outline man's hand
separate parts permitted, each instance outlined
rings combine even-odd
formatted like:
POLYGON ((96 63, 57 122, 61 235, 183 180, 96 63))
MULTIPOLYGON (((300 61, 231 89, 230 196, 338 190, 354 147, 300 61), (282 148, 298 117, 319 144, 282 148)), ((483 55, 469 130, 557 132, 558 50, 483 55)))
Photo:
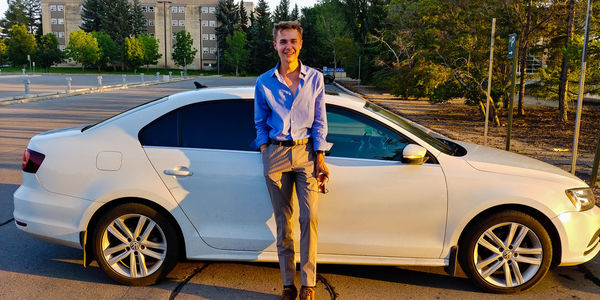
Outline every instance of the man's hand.
POLYGON ((260 151, 261 153, 267 148, 268 144, 264 143, 266 144, 262 144, 260 147, 260 151))
POLYGON ((328 179, 330 174, 324 160, 324 153, 320 151, 316 153, 315 170, 317 175, 317 180, 320 184, 325 183, 328 179))

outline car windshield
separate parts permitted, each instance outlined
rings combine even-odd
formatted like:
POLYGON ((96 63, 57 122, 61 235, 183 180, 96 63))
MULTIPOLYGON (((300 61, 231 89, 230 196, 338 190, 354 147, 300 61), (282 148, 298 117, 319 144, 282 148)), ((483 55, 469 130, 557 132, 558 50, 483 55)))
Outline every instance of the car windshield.
POLYGON ((389 120, 413 134, 422 140, 426 142, 438 150, 442 152, 450 155, 454 155, 455 151, 446 143, 446 140, 442 139, 441 136, 437 138, 424 131, 422 126, 419 125, 418 127, 402 117, 371 102, 366 101, 365 108, 389 120))
POLYGON ((89 129, 105 123, 106 122, 119 118, 131 113, 135 112, 148 106, 157 104, 163 101, 168 99, 170 97, 161 97, 141 104, 119 113, 101 121, 96 123, 87 125, 88 126, 83 127, 81 131, 83 132, 89 129))

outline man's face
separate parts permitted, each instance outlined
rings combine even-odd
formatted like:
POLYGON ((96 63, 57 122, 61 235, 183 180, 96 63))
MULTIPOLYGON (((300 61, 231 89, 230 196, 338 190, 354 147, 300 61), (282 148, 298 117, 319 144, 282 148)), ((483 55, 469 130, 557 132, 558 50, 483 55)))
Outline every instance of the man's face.
POLYGON ((276 39, 273 43, 274 48, 277 52, 280 58, 281 62, 285 62, 290 63, 298 60, 299 53, 302 46, 302 40, 300 34, 297 30, 293 29, 285 29, 279 31, 277 35, 276 39))

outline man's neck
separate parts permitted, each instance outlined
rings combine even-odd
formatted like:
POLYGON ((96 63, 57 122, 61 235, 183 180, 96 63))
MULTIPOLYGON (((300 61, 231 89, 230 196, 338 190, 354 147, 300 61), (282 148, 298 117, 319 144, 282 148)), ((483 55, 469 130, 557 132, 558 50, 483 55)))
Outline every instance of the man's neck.
POLYGON ((283 61, 280 62, 279 71, 282 75, 288 74, 298 70, 299 65, 299 61, 297 60, 291 62, 283 61))

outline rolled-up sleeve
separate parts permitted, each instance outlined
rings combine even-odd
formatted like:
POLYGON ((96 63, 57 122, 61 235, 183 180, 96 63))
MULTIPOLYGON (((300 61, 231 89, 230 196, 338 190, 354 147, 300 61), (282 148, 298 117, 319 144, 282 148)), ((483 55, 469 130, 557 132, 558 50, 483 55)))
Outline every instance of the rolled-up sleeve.
POLYGON ((269 109, 264 92, 263 86, 259 78, 256 83, 255 87, 254 100, 254 120, 256 131, 256 138, 254 143, 256 148, 257 148, 266 143, 268 143, 269 137, 269 132, 270 128, 267 124, 267 120, 269 113, 269 109))
POLYGON ((324 80, 322 74, 318 74, 318 82, 316 86, 315 93, 315 100, 314 121, 311 130, 311 136, 313 140, 313 147, 314 151, 329 151, 333 145, 325 140, 328 132, 327 122, 326 107, 324 95, 324 80))

